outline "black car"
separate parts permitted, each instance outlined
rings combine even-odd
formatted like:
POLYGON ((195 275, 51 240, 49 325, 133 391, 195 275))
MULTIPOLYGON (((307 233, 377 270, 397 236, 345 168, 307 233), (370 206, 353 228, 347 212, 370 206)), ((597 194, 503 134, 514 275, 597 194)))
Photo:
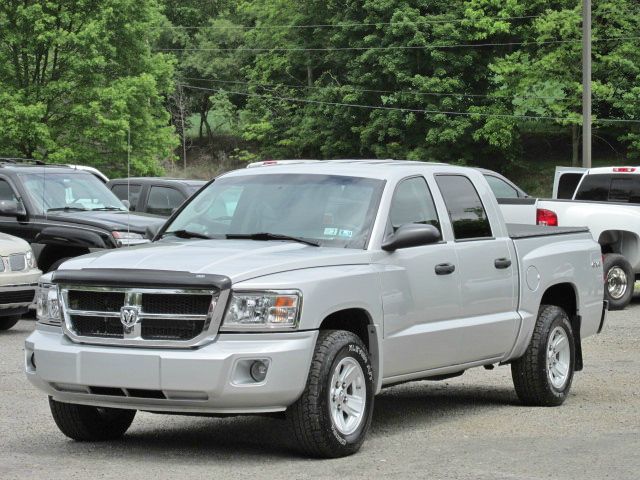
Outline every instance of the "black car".
POLYGON ((164 222, 154 216, 128 212, 128 208, 100 181, 90 173, 65 166, 9 162, 0 160, 0 231, 22 238, 32 244, 40 269, 44 271, 55 270, 64 260, 88 253, 95 249, 114 248, 148 242, 146 230, 164 222))
POLYGON ((164 217, 168 217, 187 199, 208 182, 204 181, 168 178, 148 177, 125 179, 116 179, 108 181, 107 186, 120 200, 129 202, 131 211, 141 212, 164 217))

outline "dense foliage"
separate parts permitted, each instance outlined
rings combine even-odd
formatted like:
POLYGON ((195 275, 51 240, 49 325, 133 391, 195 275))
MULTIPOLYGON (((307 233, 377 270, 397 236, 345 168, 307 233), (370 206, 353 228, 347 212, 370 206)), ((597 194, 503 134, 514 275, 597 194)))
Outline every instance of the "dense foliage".
MULTIPOLYGON (((524 138, 559 139, 573 149, 573 162, 579 161, 581 113, 581 2, 574 0, 468 0, 457 2, 441 0, 351 0, 343 1, 245 0, 240 3, 216 2, 213 14, 198 17, 197 28, 172 28, 184 34, 171 45, 178 50, 180 83, 197 105, 193 108, 205 122, 215 104, 226 110, 225 117, 234 123, 234 132, 243 137, 259 155, 271 157, 385 157, 436 160, 502 167, 521 162, 524 138), (228 113, 231 104, 236 115, 228 113)), ((594 3, 594 113, 596 118, 638 119, 640 66, 640 8, 635 0, 603 0, 594 3)), ((596 141, 621 143, 637 156, 640 151, 637 123, 595 123, 596 141)))
MULTIPOLYGON (((122 169, 130 127, 133 171, 153 173, 161 161, 172 158, 178 137, 193 135, 202 147, 248 159, 260 157, 392 157, 486 165, 501 169, 522 163, 532 144, 554 142, 564 146, 565 162, 579 162, 581 119, 581 2, 577 0, 311 0, 157 0, 47 0, 0 0, 0 155, 21 155, 122 169), (237 151, 215 144, 221 134, 237 139, 237 151)), ((598 0, 593 6, 595 142, 640 157, 640 123, 627 121, 640 119, 640 7, 637 0, 598 0)))
POLYGON ((134 173, 148 174, 160 171, 160 160, 170 156, 177 143, 165 106, 165 95, 172 90, 173 65, 170 56, 152 51, 152 45, 162 16, 159 5, 153 0, 0 0, 0 155, 41 158, 56 162, 95 165, 115 174, 125 173, 129 130, 131 138, 131 168, 134 173))

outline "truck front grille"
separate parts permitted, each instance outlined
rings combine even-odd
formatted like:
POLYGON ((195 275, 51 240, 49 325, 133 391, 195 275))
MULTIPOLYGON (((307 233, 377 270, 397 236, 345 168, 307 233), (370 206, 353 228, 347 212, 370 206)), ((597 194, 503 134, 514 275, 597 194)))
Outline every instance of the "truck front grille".
POLYGON ((97 311, 119 313, 121 308, 125 302, 125 292, 109 292, 72 290, 68 292, 68 308, 75 310, 97 311))
POLYGON ((124 328, 119 318, 113 317, 83 316, 84 315, 72 315, 71 319, 74 330, 80 335, 90 337, 97 337, 120 338, 124 338, 124 328))
POLYGON ((26 266, 26 260, 24 254, 13 254, 9 256, 9 264, 11 271, 21 271, 25 270, 26 266))
POLYGON ((158 314, 198 315, 207 315, 211 302, 211 295, 182 295, 160 294, 142 294, 142 309, 145 313, 158 314))
POLYGON ((220 295, 219 291, 152 289, 137 288, 67 287, 62 286, 60 292, 67 331, 79 340, 89 343, 99 343, 137 345, 143 346, 155 343, 164 345, 171 342, 183 345, 207 334, 215 307, 220 295))
POLYGON ((0 292, 0 304, 4 305, 8 304, 19 303, 31 303, 34 299, 35 293, 35 289, 30 289, 26 290, 20 290, 14 291, 0 292))

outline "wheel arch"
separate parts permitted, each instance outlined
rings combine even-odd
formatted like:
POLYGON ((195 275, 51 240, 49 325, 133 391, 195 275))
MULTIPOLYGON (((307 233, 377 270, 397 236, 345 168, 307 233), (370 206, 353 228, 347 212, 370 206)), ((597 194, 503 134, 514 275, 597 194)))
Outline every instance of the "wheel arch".
POLYGON ((348 331, 359 337, 365 345, 370 354, 374 377, 375 393, 379 392, 381 388, 382 378, 382 347, 378 327, 375 323, 372 316, 369 311, 364 308, 358 307, 344 308, 335 311, 325 316, 320 325, 318 330, 343 330, 348 331))
POLYGON ((540 305, 553 305, 562 308, 568 316, 571 324, 575 343, 575 370, 580 371, 583 367, 583 363, 581 343, 581 318, 579 312, 579 293, 577 287, 572 282, 563 282, 548 286, 541 298, 540 305))
POLYGON ((634 270, 636 265, 640 264, 640 236, 633 232, 621 229, 610 229, 602 231, 598 237, 598 242, 600 245, 603 254, 610 253, 618 253, 624 256, 631 264, 634 270))

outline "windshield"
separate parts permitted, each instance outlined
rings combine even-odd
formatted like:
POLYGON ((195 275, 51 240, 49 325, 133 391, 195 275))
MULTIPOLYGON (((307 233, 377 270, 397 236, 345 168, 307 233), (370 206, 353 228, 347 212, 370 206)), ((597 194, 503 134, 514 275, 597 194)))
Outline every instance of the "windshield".
POLYGON ((47 172, 27 173, 20 174, 24 186, 35 208, 43 213, 48 211, 65 210, 127 210, 118 198, 101 182, 95 177, 88 173, 47 172))
POLYGON ((197 195, 167 227, 165 233, 178 232, 191 232, 213 238, 223 238, 227 235, 250 235, 260 233, 278 234, 310 240, 323 246, 365 249, 385 181, 355 177, 306 174, 263 174, 224 177, 217 180, 197 195))

